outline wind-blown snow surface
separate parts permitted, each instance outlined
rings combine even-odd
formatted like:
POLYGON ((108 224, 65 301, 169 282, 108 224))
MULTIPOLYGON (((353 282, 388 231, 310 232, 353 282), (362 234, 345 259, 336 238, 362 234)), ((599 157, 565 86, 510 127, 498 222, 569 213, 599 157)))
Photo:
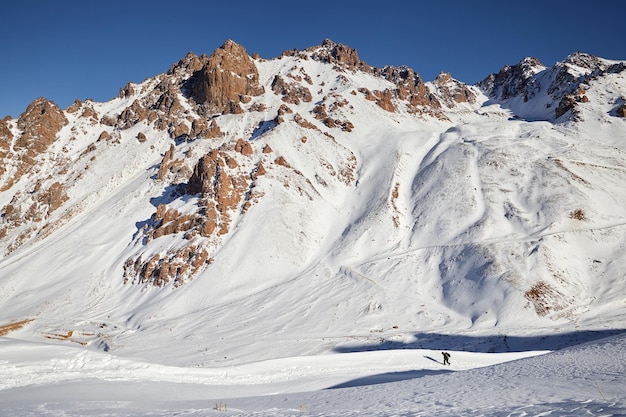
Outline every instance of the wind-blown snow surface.
POLYGON ((9 416, 205 416, 209 415, 272 416, 310 415, 317 416, 558 416, 620 416, 626 414, 626 399, 624 395, 624 375, 626 371, 626 335, 617 336, 538 356, 541 352, 511 353, 486 353, 452 352, 452 365, 443 366, 439 351, 423 350, 377 351, 313 357, 290 358, 219 369, 175 368, 123 359, 101 353, 65 347, 31 344, 8 339, 0 341, 1 368, 0 413, 9 416))
MULTIPOLYGON (((624 266, 626 262, 626 121, 610 114, 626 88, 622 74, 611 74, 586 89, 590 102, 580 104, 580 121, 556 123, 538 118, 534 107, 532 121, 519 119, 505 104, 490 101, 473 87, 480 101, 445 110, 449 121, 411 114, 399 105, 395 114, 385 111, 356 91, 360 88, 384 90, 390 82, 358 71, 337 73, 329 64, 289 57, 272 60, 255 62, 267 92, 247 105, 264 104, 266 111, 216 117, 224 138, 176 143, 176 155, 192 166, 199 156, 220 145, 246 137, 258 156, 267 144, 301 174, 288 176, 280 166, 257 180, 256 190, 263 195, 212 248, 214 262, 180 288, 123 283, 123 263, 139 253, 164 253, 187 242, 179 235, 168 235, 145 243, 141 231, 160 202, 187 213, 197 209, 197 197, 172 193, 172 185, 154 180, 161 158, 174 141, 142 122, 119 132, 119 144, 97 147, 91 160, 81 154, 103 130, 71 114, 51 152, 90 166, 88 170, 61 180, 68 184, 69 203, 53 215, 54 233, 38 235, 0 261, 0 325, 27 319, 33 320, 0 340, 2 410, 7 415, 99 414, 103 415, 148 414, 205 415, 219 399, 283 392, 305 391, 388 379, 420 378, 383 387, 368 387, 257 399, 228 400, 229 407, 248 413, 298 414, 300 405, 310 414, 348 415, 371 411, 373 415, 443 414, 456 415, 451 386, 462 400, 458 414, 533 415, 552 409, 563 414, 624 409, 616 387, 623 379, 592 354, 623 356, 623 338, 576 350, 559 352, 510 364, 445 375, 438 361, 441 349, 451 350, 455 370, 489 365, 620 333, 626 326, 624 266), (289 105, 320 130, 307 129, 290 120, 281 124, 272 123, 282 102, 270 89, 273 75, 301 67, 315 82, 312 102, 289 105), (347 103, 333 116, 353 122, 352 132, 331 131, 311 116, 313 105, 332 93, 347 103), (579 381, 587 371, 598 378, 604 399, 591 379, 569 391, 561 386, 568 380, 579 381), (354 182, 338 181, 338 171, 354 155, 354 182), (570 355, 582 355, 574 367, 559 367, 570 355), (135 141, 138 132, 147 135, 145 144, 135 141)), ((158 83, 153 79, 136 86, 133 96, 92 105, 100 117, 115 115, 158 83)), ((36 180, 25 175, 15 187, 31 191, 36 180)), ((0 208, 10 202, 9 194, 0 194, 0 208)), ((40 164, 43 171, 52 166, 52 156, 40 164)))

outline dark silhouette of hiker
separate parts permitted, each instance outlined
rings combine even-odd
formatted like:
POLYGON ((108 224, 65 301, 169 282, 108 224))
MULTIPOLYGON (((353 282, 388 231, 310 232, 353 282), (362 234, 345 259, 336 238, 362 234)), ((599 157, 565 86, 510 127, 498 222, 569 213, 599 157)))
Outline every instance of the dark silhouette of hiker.
POLYGON ((443 358, 443 364, 446 365, 450 365, 449 358, 450 358, 450 354, 447 352, 442 352, 443 358))

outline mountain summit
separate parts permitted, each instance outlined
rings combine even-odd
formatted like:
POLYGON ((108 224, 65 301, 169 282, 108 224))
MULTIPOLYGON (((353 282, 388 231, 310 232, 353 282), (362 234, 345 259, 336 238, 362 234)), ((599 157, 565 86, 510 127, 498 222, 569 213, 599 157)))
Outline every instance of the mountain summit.
POLYGON ((78 100, 64 111, 44 97, 33 102, 19 118, 0 120, 0 323, 22 323, 24 327, 11 335, 30 340, 51 339, 169 363, 196 364, 246 362, 246 358, 271 359, 273 343, 289 343, 292 355, 318 354, 352 346, 420 346, 420 334, 488 334, 492 352, 519 348, 501 335, 566 332, 576 329, 621 329, 626 323, 623 270, 626 240, 626 61, 611 61, 578 52, 548 68, 532 57, 490 75, 476 85, 466 85, 444 72, 428 83, 409 67, 372 67, 360 59, 355 49, 329 40, 301 51, 292 49, 275 58, 265 60, 229 39, 209 56, 189 53, 165 73, 123 87, 116 98, 104 103, 78 100), (159 358, 161 345, 176 343, 178 357, 159 358), (255 347, 235 343, 245 333, 255 336, 255 347))

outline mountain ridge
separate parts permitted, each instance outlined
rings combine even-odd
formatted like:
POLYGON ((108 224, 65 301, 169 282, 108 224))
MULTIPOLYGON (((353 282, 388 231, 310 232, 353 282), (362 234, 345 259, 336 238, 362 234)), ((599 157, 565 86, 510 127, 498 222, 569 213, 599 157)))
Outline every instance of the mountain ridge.
MULTIPOLYGON (((19 118, 0 121, 0 235, 3 321, 33 319, 19 334, 28 339, 71 333, 67 340, 109 350, 158 357, 158 343, 169 340, 166 329, 182 327, 171 335, 182 345, 180 362, 196 361, 200 345, 215 337, 233 339, 246 327, 261 335, 281 335, 294 341, 294 352, 322 353, 348 342, 401 341, 410 346, 414 332, 517 332, 520 326, 544 330, 624 326, 624 307, 618 303, 625 287, 619 271, 624 244, 625 122, 623 117, 626 63, 575 53, 549 69, 530 57, 470 87, 444 73, 427 83, 408 67, 372 68, 360 59, 356 50, 329 40, 302 51, 286 51, 278 58, 262 59, 229 39, 210 56, 189 53, 165 73, 123 87, 116 98, 104 103, 78 100, 64 111, 45 98, 36 100, 19 118), (202 317, 209 312, 214 319, 204 324, 202 317), (316 305, 322 312, 310 323, 316 305), (310 332, 316 341, 305 346, 310 332), (59 309, 61 320, 50 316, 59 309)), ((210 361, 233 355, 241 361, 251 354, 250 347, 230 348, 231 354, 215 347, 210 361)), ((258 341, 271 357, 272 336, 258 341)))

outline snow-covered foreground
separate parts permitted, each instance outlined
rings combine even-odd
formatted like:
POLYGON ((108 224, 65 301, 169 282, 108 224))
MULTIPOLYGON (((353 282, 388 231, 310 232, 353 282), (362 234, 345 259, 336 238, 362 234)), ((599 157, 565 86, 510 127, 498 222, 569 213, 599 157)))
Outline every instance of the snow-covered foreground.
POLYGON ((105 353, 64 346, 30 343, 8 338, 0 338, 0 416, 106 416, 305 415, 343 416, 360 415, 380 416, 447 415, 511 416, 568 415, 618 416, 626 414, 625 380, 626 370, 626 333, 554 352, 480 353, 452 351, 452 366, 443 366, 440 351, 418 349, 374 351, 279 359, 221 368, 187 368, 166 366, 119 358, 105 353))

